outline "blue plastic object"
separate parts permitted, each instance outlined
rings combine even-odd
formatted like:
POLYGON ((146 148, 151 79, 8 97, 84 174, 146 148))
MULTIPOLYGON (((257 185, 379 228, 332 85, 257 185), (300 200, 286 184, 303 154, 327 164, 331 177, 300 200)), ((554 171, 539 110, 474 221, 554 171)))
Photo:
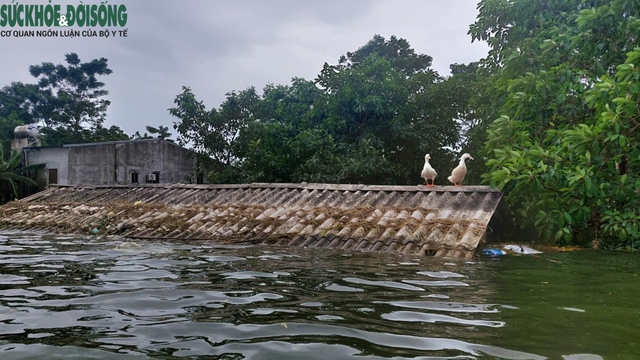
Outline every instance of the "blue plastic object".
POLYGON ((504 255, 507 253, 502 250, 497 248, 486 248, 482 249, 482 255, 497 256, 504 255))

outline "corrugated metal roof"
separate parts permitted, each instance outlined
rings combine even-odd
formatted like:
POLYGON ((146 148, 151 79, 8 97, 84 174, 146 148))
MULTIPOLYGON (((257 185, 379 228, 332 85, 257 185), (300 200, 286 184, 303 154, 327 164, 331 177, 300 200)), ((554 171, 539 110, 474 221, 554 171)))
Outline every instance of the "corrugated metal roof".
POLYGON ((69 232, 88 232, 96 226, 102 229, 102 233, 118 234, 131 238, 209 239, 222 243, 259 243, 309 247, 351 249, 468 258, 472 256, 502 196, 500 192, 485 186, 444 187, 347 185, 325 184, 254 184, 214 185, 153 184, 133 186, 98 186, 88 187, 56 186, 27 198, 4 205, 1 209, 5 216, 0 221, 4 227, 21 228, 43 227, 69 232))

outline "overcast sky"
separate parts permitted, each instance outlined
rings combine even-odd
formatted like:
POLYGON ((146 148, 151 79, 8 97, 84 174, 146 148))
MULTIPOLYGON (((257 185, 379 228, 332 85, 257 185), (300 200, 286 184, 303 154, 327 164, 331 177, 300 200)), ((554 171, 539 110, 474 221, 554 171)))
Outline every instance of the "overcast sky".
MULTIPOLYGON (((108 4, 126 4, 128 37, 90 38, 0 38, 1 56, 0 86, 9 85, 12 81, 35 82, 28 72, 28 66, 45 62, 64 63, 64 53, 76 52, 83 62, 105 56, 113 73, 100 79, 106 84, 111 102, 106 126, 119 125, 129 136, 137 131, 144 132, 145 125, 168 125, 175 139, 172 123, 175 119, 167 111, 183 85, 190 86, 198 99, 203 101, 208 109, 219 106, 228 92, 254 86, 261 93, 265 83, 288 84, 293 76, 312 80, 318 75, 324 63, 336 64, 341 54, 357 50, 378 33, 387 39, 392 35, 407 39, 416 52, 433 56, 433 68, 442 75, 449 75, 449 64, 474 62, 487 55, 486 43, 472 42, 467 33, 477 14, 477 0, 237 0, 230 1, 206 0, 110 0, 108 4)), ((60 4, 64 10, 67 5, 79 5, 77 0, 53 0, 52 4, 60 4)), ((48 3, 43 0, 19 1, 23 4, 48 3)), ((10 0, 0 0, 0 4, 9 4, 10 0)), ((100 2, 85 0, 84 4, 100 2)))

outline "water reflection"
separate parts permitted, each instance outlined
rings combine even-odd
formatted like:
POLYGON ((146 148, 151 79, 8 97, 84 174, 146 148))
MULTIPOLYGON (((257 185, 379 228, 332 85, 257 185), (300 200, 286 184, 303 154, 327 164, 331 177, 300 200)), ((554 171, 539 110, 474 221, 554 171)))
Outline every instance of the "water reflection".
POLYGON ((547 357, 502 346, 492 346, 493 341, 508 324, 501 320, 501 311, 512 311, 490 302, 497 286, 486 278, 492 272, 483 261, 460 261, 408 258, 389 254, 343 253, 335 251, 303 250, 263 247, 219 247, 206 243, 136 243, 95 238, 54 237, 49 235, 13 232, 0 235, 0 358, 92 358, 96 359, 143 358, 192 358, 206 355, 221 359, 471 359, 543 359, 547 357))

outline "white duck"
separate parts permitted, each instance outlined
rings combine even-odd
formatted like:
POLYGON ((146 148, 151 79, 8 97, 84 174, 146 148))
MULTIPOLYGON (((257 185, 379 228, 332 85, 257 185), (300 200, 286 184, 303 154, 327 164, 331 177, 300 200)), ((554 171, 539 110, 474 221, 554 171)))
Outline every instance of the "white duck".
POLYGON ((448 180, 456 186, 460 186, 467 172, 466 163, 465 165, 465 160, 468 159, 474 160, 469 153, 464 153, 461 158, 459 164, 452 172, 451 176, 448 177, 448 180))
POLYGON ((429 159, 431 159, 430 154, 426 154, 425 157, 425 163, 423 169, 421 173, 421 177, 425 179, 426 183, 425 187, 434 186, 434 181, 437 175, 437 173, 431 165, 430 166, 429 159), (431 180, 431 184, 429 184, 429 179, 431 180))

